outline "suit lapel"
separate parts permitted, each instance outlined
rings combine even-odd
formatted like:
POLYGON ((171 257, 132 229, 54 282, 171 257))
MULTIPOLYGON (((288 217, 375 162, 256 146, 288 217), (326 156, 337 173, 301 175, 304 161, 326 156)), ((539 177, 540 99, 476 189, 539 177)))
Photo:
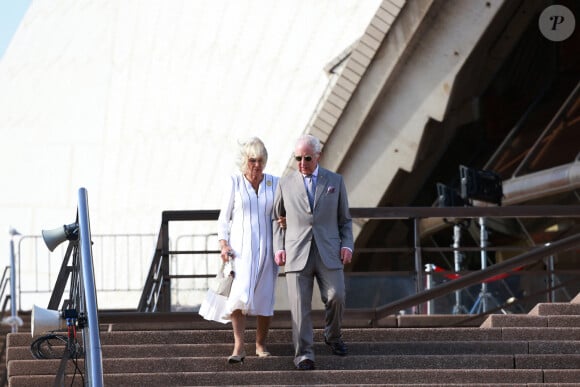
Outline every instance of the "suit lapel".
POLYGON ((316 191, 315 189, 314 207, 315 207, 325 190, 328 183, 328 176, 326 172, 323 168, 319 166, 319 172, 317 178, 316 191))
POLYGON ((293 185, 298 191, 301 197, 306 201, 306 202, 308 206, 308 197, 304 184, 304 178, 300 172, 296 171, 294 178, 295 182, 294 181, 293 185))

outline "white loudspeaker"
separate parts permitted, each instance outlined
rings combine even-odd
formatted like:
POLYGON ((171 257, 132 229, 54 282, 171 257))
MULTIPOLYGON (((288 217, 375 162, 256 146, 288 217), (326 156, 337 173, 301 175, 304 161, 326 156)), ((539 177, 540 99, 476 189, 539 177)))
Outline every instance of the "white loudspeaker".
POLYGON ((78 239, 78 226, 75 222, 74 224, 66 225, 50 230, 43 230, 42 233, 43 239, 48 248, 51 252, 61 243, 67 240, 74 240, 78 239))
POLYGON ((66 321, 61 316, 59 311, 41 308, 36 305, 33 305, 31 317, 31 331, 32 337, 43 334, 49 332, 66 328, 66 321))

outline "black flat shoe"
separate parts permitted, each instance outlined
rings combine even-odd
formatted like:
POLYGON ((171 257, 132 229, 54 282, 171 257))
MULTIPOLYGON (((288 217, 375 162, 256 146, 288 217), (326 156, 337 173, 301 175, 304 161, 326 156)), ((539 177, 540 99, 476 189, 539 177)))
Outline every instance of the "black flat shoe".
POLYGON ((227 362, 230 364, 234 364, 243 363, 244 359, 245 359, 246 353, 244 352, 238 355, 232 355, 228 357, 227 362))
POLYGON ((298 363, 298 364, 296 367, 297 370, 305 371, 308 370, 314 370, 315 368, 315 362, 309 359, 305 359, 298 363))
POLYGON ((340 338, 338 341, 334 342, 329 342, 325 337, 325 343, 330 346, 333 354, 339 356, 346 356, 348 353, 348 349, 345 343, 340 338))

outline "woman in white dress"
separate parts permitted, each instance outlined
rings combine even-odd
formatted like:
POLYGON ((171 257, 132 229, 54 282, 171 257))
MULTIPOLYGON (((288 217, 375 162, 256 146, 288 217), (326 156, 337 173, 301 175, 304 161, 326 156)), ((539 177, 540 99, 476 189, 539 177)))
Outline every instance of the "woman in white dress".
POLYGON ((221 248, 221 259, 226 261, 232 256, 235 263, 235 276, 227 303, 228 314, 223 319, 231 319, 235 341, 232 355, 228 359, 228 363, 241 363, 246 356, 244 338, 246 315, 257 316, 256 343, 256 355, 262 357, 271 356, 265 345, 274 308, 275 296, 275 285, 278 274, 278 267, 274 261, 272 242, 272 209, 278 178, 263 172, 268 157, 266 148, 260 139, 254 137, 240 144, 240 152, 238 162, 240 172, 229 177, 224 188, 224 196, 218 221, 218 237, 221 248))

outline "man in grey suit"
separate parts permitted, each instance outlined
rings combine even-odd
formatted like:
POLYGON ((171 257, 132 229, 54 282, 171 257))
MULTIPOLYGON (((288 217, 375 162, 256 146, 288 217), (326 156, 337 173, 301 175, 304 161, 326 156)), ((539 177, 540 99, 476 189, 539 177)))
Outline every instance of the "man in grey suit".
POLYGON ((351 262, 353 246, 352 221, 350 215, 346 189, 342 176, 320 167, 318 163, 321 155, 321 143, 315 136, 303 135, 297 140, 294 155, 298 167, 297 171, 281 178, 277 187, 274 203, 273 219, 286 216, 286 228, 282 229, 277 221, 273 221, 275 261, 280 266, 285 266, 285 270, 292 318, 293 340, 295 351, 294 365, 300 370, 315 370, 313 343, 314 338, 311 310, 314 278, 317 280, 322 300, 325 306, 325 318, 324 339, 335 355, 343 356, 347 355, 347 348, 342 339, 341 329, 343 312, 345 305, 345 288, 343 266, 351 262))

